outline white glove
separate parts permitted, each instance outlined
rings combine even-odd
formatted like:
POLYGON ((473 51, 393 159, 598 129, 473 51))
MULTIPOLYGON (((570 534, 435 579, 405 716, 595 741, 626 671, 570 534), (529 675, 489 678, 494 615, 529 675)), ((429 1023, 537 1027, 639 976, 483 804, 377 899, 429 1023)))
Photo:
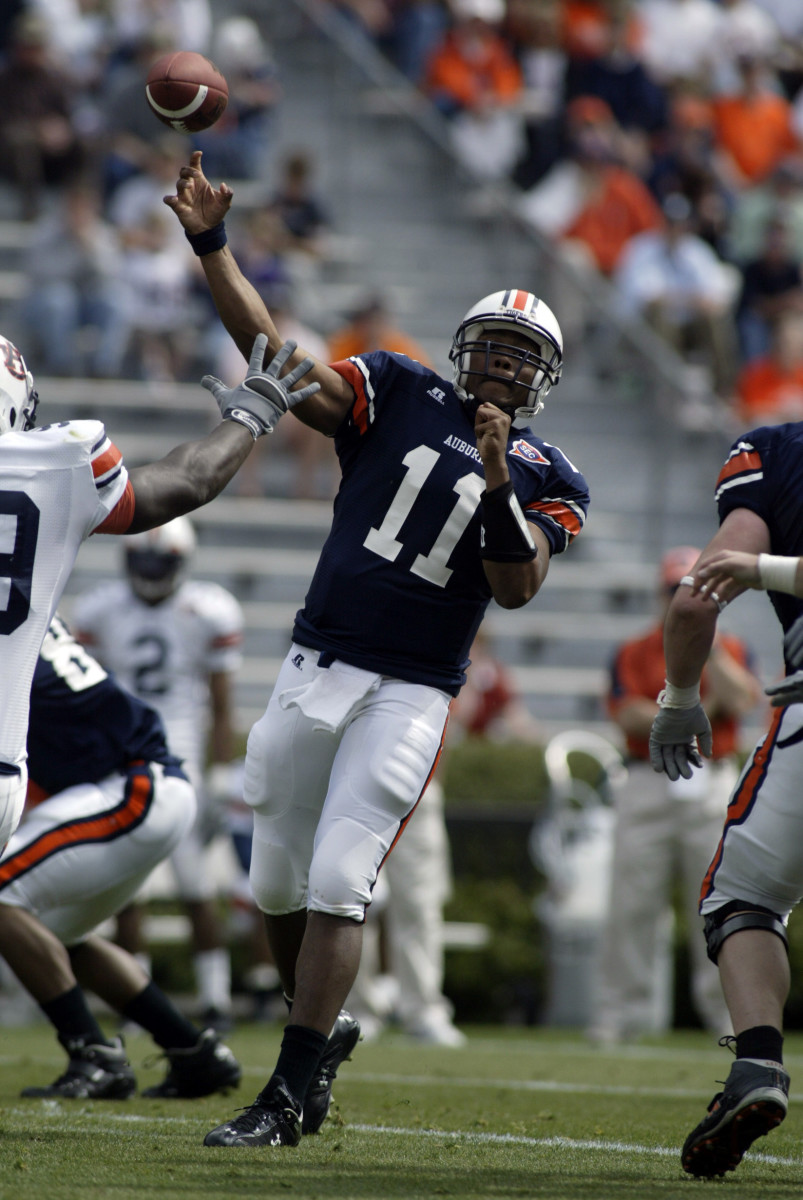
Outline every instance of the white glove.
POLYGON ((681 776, 690 780, 693 774, 692 767, 703 767, 700 751, 708 757, 712 751, 712 734, 710 722, 700 702, 686 708, 660 707, 654 720, 649 739, 650 762, 655 772, 664 772, 673 783, 681 776))
POLYGON ((256 441, 263 434, 271 433, 280 417, 291 408, 320 390, 320 383, 314 382, 296 391, 290 391, 291 387, 314 367, 314 360, 308 356, 280 380, 279 371, 296 349, 297 343, 291 340, 286 341, 276 354, 267 368, 263 368, 264 356, 268 343, 267 335, 261 333, 256 337, 249 362, 249 370, 245 380, 233 388, 227 388, 221 380, 209 375, 204 376, 200 383, 213 394, 224 419, 236 421, 247 427, 256 441))
POLYGON ((803 702, 803 670, 798 670, 777 683, 764 688, 766 694, 771 698, 771 706, 776 707, 782 707, 789 704, 803 702))
POLYGON ((795 668, 803 668, 803 617, 798 617, 786 633, 784 639, 784 655, 787 662, 795 668))

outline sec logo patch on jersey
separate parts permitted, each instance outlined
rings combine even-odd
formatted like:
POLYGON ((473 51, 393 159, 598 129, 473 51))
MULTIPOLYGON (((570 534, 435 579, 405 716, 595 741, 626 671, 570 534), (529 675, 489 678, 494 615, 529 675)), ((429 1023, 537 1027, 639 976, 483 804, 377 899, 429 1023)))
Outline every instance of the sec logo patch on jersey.
POLYGON ((509 453, 512 456, 521 458, 528 462, 535 464, 542 464, 549 465, 549 460, 535 447, 523 439, 517 439, 512 444, 509 453))

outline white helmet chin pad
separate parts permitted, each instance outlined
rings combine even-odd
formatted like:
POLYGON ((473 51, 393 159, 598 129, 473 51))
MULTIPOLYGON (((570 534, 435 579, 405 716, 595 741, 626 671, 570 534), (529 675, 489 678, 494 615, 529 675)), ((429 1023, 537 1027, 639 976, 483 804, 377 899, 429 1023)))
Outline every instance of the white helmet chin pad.
POLYGON ((33 379, 20 352, 12 342, 0 334, 0 435, 13 431, 22 431, 33 428, 38 398, 33 379))
MULTIPOLYGON (((543 406, 543 402, 551 387, 559 381, 562 369, 563 351, 562 335, 557 320, 549 307, 533 293, 513 289, 494 293, 478 301, 465 315, 454 337, 449 357, 454 364, 454 383, 468 394, 473 392, 471 378, 495 378, 490 362, 491 346, 505 345, 504 334, 514 332, 532 340, 532 351, 514 351, 520 360, 519 372, 526 365, 537 365, 532 381, 527 383, 516 378, 517 385, 530 391, 530 403, 515 409, 514 422, 517 427, 526 426, 543 406), (470 370, 470 355, 485 353, 485 368, 470 370)), ((509 382, 509 377, 498 376, 509 382)))

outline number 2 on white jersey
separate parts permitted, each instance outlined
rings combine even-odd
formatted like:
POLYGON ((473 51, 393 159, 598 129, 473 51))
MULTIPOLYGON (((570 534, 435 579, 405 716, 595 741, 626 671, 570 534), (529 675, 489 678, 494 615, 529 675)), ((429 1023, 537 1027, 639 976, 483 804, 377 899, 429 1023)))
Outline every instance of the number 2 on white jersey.
MULTIPOLYGON (((407 470, 380 526, 370 530, 363 544, 368 549, 390 561, 395 561, 403 545, 397 536, 440 456, 440 452, 422 445, 407 453, 402 461, 407 470)), ((440 587, 445 587, 453 572, 446 564, 459 540, 477 509, 485 484, 484 479, 473 471, 456 481, 453 487, 458 499, 427 556, 418 554, 411 568, 412 572, 440 587)))

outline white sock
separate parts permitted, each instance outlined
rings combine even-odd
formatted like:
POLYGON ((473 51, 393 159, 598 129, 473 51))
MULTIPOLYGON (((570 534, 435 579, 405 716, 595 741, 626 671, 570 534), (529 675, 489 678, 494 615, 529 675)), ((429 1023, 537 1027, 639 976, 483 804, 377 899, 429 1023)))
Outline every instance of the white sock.
POLYGON ((231 1009, 231 965, 229 952, 225 947, 194 954, 194 967, 199 1000, 203 1009, 212 1008, 225 1012, 231 1009))

